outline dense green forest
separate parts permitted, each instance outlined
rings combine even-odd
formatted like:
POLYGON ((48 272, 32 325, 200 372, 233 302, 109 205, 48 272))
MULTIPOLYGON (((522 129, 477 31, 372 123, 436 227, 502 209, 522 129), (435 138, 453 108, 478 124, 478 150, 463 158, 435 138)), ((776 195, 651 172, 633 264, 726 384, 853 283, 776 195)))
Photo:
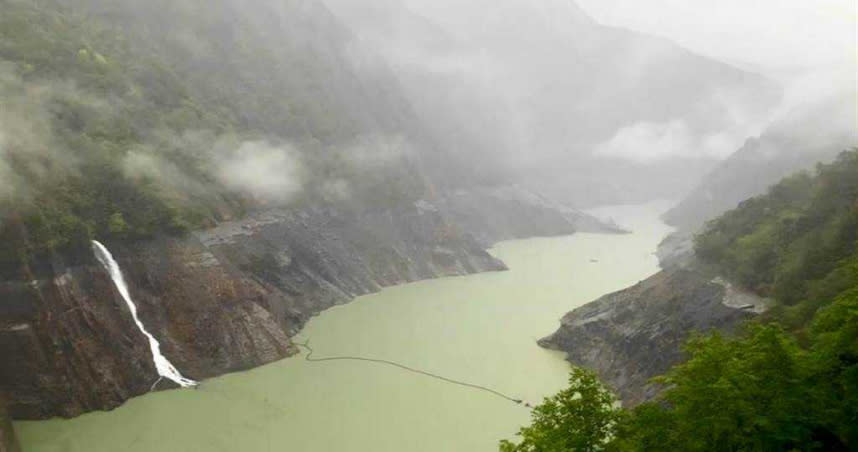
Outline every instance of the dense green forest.
POLYGON ((658 399, 629 410, 617 408, 609 394, 589 372, 574 371, 567 390, 551 398, 535 410, 533 424, 520 430, 520 444, 502 443, 500 450, 544 452, 611 450, 622 451, 829 451, 858 449, 858 151, 843 152, 834 163, 817 166, 815 174, 803 173, 784 179, 765 195, 745 201, 736 209, 709 223, 696 240, 696 251, 702 263, 759 293, 773 298, 777 306, 760 319, 749 323, 742 334, 732 338, 716 334, 695 336, 686 343, 687 360, 656 380, 667 388, 658 399))
POLYGON ((348 35, 324 10, 309 9, 301 2, 289 1, 249 8, 230 0, 202 1, 0 0, 0 225, 0 272, 7 277, 28 277, 28 266, 56 255, 79 256, 92 237, 107 240, 139 240, 159 234, 181 234, 190 229, 209 226, 261 206, 334 202, 343 198, 382 205, 422 195, 422 180, 413 165, 406 104, 398 99, 390 81, 360 79, 346 60, 348 35), (241 174, 248 164, 278 181, 249 180, 241 174))
POLYGON ((702 261, 736 282, 762 295, 776 299, 780 303, 773 314, 791 330, 799 330, 808 325, 817 309, 830 303, 840 294, 858 285, 858 158, 858 151, 844 152, 833 164, 817 165, 816 174, 800 173, 787 178, 771 188, 767 195, 750 199, 740 204, 738 208, 709 223, 705 229, 696 239, 696 253, 702 261))

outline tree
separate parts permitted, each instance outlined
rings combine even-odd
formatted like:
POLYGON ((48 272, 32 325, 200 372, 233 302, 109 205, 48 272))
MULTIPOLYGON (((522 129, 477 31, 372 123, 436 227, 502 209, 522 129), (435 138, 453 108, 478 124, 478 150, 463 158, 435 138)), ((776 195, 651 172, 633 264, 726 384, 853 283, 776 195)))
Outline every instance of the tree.
POLYGON ((655 380, 666 388, 659 399, 641 405, 627 412, 610 411, 609 394, 600 403, 590 402, 603 397, 593 375, 574 373, 570 388, 536 409, 532 426, 521 429, 522 444, 502 443, 502 452, 608 451, 639 452, 658 451, 687 452, 858 451, 858 200, 858 150, 842 154, 835 164, 819 166, 815 176, 802 174, 787 179, 771 189, 769 194, 743 202, 738 208, 713 221, 695 241, 698 258, 743 286, 775 297, 777 307, 749 325, 742 334, 727 337, 718 333, 694 336, 685 344, 686 360, 655 380))
POLYGON ((617 428, 616 435, 609 446, 609 451, 636 452, 654 452, 671 451, 676 452, 688 450, 688 445, 684 438, 679 438, 677 416, 670 406, 659 402, 648 402, 635 407, 628 415, 624 416, 617 428))
POLYGON ((621 415, 621 409, 617 407, 614 395, 602 385, 594 373, 577 367, 571 371, 568 388, 549 398, 533 410, 531 425, 520 429, 517 435, 523 439, 518 445, 506 440, 500 443, 500 452, 590 452, 604 450, 606 444, 613 436, 621 415))
POLYGON ((116 212, 109 217, 108 222, 108 231, 113 234, 121 234, 127 231, 128 226, 121 212, 116 212))
POLYGON ((799 445, 802 451, 814 449, 812 438, 817 410, 807 384, 808 366, 806 355, 798 346, 794 338, 775 325, 762 325, 751 323, 746 337, 739 339, 726 339, 717 334, 692 339, 685 348, 691 357, 688 361, 673 368, 661 381, 672 387, 665 394, 665 399, 671 406, 679 420, 677 429, 689 446, 686 450, 736 450, 753 451, 788 450, 799 445))
MULTIPOLYGON (((811 381, 814 385, 814 397, 826 408, 823 417, 825 430, 834 432, 839 439, 854 450, 858 445, 858 287, 854 287, 837 298, 833 304, 819 312, 814 319, 812 326, 812 355, 814 366, 814 374, 811 381)), ((858 272, 858 266, 853 270, 858 272)))

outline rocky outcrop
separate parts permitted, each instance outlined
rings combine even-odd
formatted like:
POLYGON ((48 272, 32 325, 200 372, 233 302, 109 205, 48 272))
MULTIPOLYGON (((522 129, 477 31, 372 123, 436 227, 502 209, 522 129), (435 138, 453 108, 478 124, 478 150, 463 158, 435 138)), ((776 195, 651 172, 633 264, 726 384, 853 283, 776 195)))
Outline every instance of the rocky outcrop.
MULTIPOLYGON (((54 416, 72 416, 91 410, 112 408, 131 397, 149 391, 158 376, 152 361, 148 343, 138 330, 109 277, 97 264, 70 266, 55 262, 51 273, 29 282, 7 282, 0 285, 0 296, 4 301, 2 320, 0 324, 0 354, 9 364, 0 369, 0 389, 10 393, 10 412, 17 419, 36 419, 54 416)), ((268 362, 287 355, 290 351, 289 341, 278 320, 263 306, 277 295, 268 288, 211 256, 198 241, 163 239, 132 247, 114 249, 147 329, 160 339, 163 352, 187 375, 203 378, 268 362)))
POLYGON ((14 430, 12 425, 11 418, 8 413, 6 407, 6 401, 4 396, 0 393, 0 452, 20 452, 20 450, 14 430))
MULTIPOLYGON (((136 244, 107 244, 124 272, 144 324, 161 342, 163 352, 185 375, 198 380, 271 362, 295 352, 289 340, 313 314, 386 286, 434 277, 504 269, 503 265, 444 219, 437 211, 416 205, 393 210, 356 212, 332 209, 272 210, 182 238, 163 238, 136 244)), ((0 370, 0 390, 10 394, 9 412, 17 419, 36 419, 54 416, 73 416, 90 410, 111 409, 131 397, 149 391, 157 376, 148 347, 106 273, 89 256, 81 256, 82 265, 67 265, 58 259, 31 281, 0 282, 0 355, 5 360, 0 370)))
POLYGON ((625 233, 622 228, 610 222, 603 221, 581 211, 556 202, 519 185, 506 185, 494 187, 460 190, 451 193, 442 200, 441 207, 458 224, 485 246, 489 246, 498 241, 539 236, 551 236, 571 234, 577 232, 625 233))
POLYGON ((662 374, 683 358, 681 346, 692 332, 703 332, 711 330, 731 331, 744 320, 765 309, 764 301, 700 270, 691 266, 672 268, 661 272, 629 288, 605 296, 573 311, 563 317, 560 328, 553 334, 538 341, 541 346, 564 351, 572 364, 596 370, 601 378, 615 390, 624 404, 632 406, 650 399, 657 394, 660 388, 648 383, 651 378, 662 374))
POLYGON ((656 253, 661 268, 666 269, 677 267, 684 267, 694 264, 695 260, 694 243, 693 234, 685 231, 675 231, 663 239, 659 244, 657 248, 656 253))
MULTIPOLYGON (((455 201, 458 212, 450 211, 451 203, 422 201, 388 210, 362 210, 340 207, 270 210, 180 238, 163 237, 140 243, 106 243, 123 270, 145 327, 161 342, 163 354, 187 377, 198 380, 257 366, 288 356, 296 351, 290 340, 313 314, 390 285, 436 277, 506 269, 503 263, 488 254, 474 236, 478 235, 487 243, 514 237, 567 234, 576 231, 572 213, 552 213, 550 206, 499 199, 488 207, 496 209, 490 222, 459 225, 467 206, 481 205, 487 197, 474 195, 467 201, 455 201)), ((55 416, 73 416, 92 410, 112 409, 131 397, 150 391, 158 378, 147 344, 110 279, 88 252, 70 259, 57 258, 33 270, 36 274, 30 281, 0 281, 0 354, 5 362, 0 368, 0 391, 10 395, 8 410, 15 419, 40 419, 55 416)))

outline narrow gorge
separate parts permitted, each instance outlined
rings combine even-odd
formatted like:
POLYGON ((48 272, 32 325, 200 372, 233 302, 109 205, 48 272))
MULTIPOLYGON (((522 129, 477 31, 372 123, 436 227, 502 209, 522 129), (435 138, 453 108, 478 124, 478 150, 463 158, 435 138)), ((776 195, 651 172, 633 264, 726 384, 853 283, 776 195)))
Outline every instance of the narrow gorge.
POLYGON ((587 450, 696 452, 857 449, 858 443, 858 310, 858 93, 855 88, 854 10, 848 1, 762 0, 758 2, 567 0, 0 0, 0 452, 182 452, 291 450, 313 452, 518 452, 587 450))

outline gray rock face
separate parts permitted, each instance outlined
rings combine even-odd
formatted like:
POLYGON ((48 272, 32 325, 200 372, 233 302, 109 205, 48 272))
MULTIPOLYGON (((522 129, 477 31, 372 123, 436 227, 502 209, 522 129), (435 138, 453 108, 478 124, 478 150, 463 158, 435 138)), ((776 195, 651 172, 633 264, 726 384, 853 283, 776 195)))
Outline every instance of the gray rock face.
POLYGON ((595 370, 618 394, 625 405, 634 406, 655 396, 661 388, 648 383, 651 378, 660 375, 683 359, 681 346, 692 332, 714 330, 729 331, 764 308, 764 302, 690 266, 672 268, 661 272, 629 288, 605 296, 573 311, 563 317, 560 328, 553 334, 538 341, 541 346, 564 351, 572 364, 595 370))
POLYGON ((685 267, 693 264, 695 260, 695 255, 693 237, 692 233, 681 231, 677 231, 670 234, 663 240, 659 244, 656 253, 661 268, 667 269, 677 267, 685 267))
MULTIPOLYGON (((299 331, 309 318, 327 308, 389 285, 435 277, 505 269, 504 264, 491 256, 474 241, 456 231, 439 212, 410 206, 385 211, 345 212, 332 209, 273 210, 182 238, 163 238, 133 245, 107 244, 122 268, 145 325, 161 342, 163 352, 187 377, 199 380, 268 363, 295 353, 289 337, 299 331)), ((67 266, 58 261, 34 280, 0 282, 0 353, 5 363, 0 369, 0 391, 10 394, 9 412, 17 419, 36 419, 54 416, 73 416, 87 411, 113 408, 131 397, 147 392, 157 377, 147 343, 137 329, 108 276, 91 258, 88 265, 67 266)))
POLYGON ((0 393, 0 452, 20 452, 20 450, 15 434, 11 421, 11 419, 6 409, 6 404, 5 397, 0 393))

